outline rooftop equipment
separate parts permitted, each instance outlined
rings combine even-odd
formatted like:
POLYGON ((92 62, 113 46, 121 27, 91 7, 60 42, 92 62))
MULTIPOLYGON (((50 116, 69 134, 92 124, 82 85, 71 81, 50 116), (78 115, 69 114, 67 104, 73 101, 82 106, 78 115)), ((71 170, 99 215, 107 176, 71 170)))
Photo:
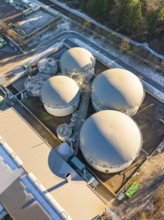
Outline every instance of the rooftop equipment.
POLYGON ((69 125, 65 123, 66 124, 60 124, 57 128, 57 134, 58 138, 63 142, 68 140, 67 139, 71 136, 72 132, 72 127, 69 125))

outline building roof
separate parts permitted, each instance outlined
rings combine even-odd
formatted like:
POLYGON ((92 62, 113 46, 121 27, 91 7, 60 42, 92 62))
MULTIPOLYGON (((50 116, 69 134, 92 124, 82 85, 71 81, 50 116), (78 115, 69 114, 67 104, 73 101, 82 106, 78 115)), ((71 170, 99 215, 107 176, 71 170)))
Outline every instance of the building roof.
POLYGON ((20 220, 27 220, 32 219, 39 220, 43 219, 47 220, 51 220, 52 218, 46 213, 42 207, 35 199, 31 194, 27 192, 23 185, 18 178, 5 192, 0 195, 0 200, 3 204, 6 209, 12 217, 13 219, 20 220), (29 206, 28 204, 29 201, 29 206), (31 205, 30 203, 31 201, 31 205))
POLYGON ((89 69, 92 69, 95 65, 95 59, 91 53, 87 50, 83 48, 78 47, 74 47, 66 51, 62 56, 60 60, 60 64, 62 72, 63 73, 70 73, 74 72, 76 73, 80 72, 85 72, 86 69, 86 73, 89 69))
POLYGON ((123 113, 117 111, 109 110, 105 110, 96 113, 89 117, 83 125, 80 134, 80 146, 88 157, 99 165, 108 167, 115 166, 119 166, 129 162, 130 161, 135 159, 137 155, 141 148, 142 142, 142 138, 141 133, 138 127, 134 121, 128 116, 123 113))
MULTIPOLYGON (((0 174, 1 178, 0 185, 0 201, 7 210, 12 217, 13 219, 20 220, 24 220, 33 219, 38 220, 43 219, 48 220, 52 219, 51 217, 38 202, 34 195, 30 194, 32 193, 25 188, 28 187, 24 185, 21 179, 21 177, 19 177, 21 173, 25 176, 25 171, 23 174, 23 169, 16 166, 9 155, 6 153, 4 149, 0 146, 0 174)), ((56 219, 60 219, 57 214, 53 213, 56 218, 56 219)))
POLYGON ((92 87, 92 96, 95 100, 97 104, 101 104, 99 105, 105 108, 103 109, 111 109, 122 110, 132 108, 141 104, 143 100, 144 96, 144 90, 141 82, 137 76, 130 72, 124 69, 115 68, 104 71, 100 74, 96 78, 93 82, 92 87))
POLYGON ((100 198, 96 196, 92 190, 88 187, 86 182, 82 180, 80 176, 60 157, 58 153, 49 146, 19 115, 14 109, 9 109, 5 111, 0 113, 0 134, 2 137, 14 151, 17 156, 23 161, 23 167, 27 173, 33 173, 33 174, 52 196, 63 208, 68 214, 73 219, 84 220, 89 220, 93 218, 103 211, 105 205, 100 198), (68 183, 65 180, 65 174, 70 173, 72 177, 72 181, 68 183))
POLYGON ((43 103, 53 107, 58 106, 65 106, 71 103, 79 93, 79 88, 77 84, 74 80, 69 77, 60 75, 49 78, 45 83, 44 83, 41 89, 40 95, 43 103))

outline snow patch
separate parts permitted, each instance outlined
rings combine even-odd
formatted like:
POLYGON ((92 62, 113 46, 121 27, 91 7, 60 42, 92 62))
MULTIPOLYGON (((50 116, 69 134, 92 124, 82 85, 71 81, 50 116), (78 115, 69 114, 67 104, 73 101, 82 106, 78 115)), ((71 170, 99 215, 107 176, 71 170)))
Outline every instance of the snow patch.
POLYGON ((29 61, 28 64, 30 65, 35 62, 36 62, 42 58, 47 56, 53 53, 54 53, 60 49, 63 45, 63 41, 58 43, 57 43, 50 47, 48 49, 41 53, 37 56, 29 61))
MULTIPOLYGON (((113 60, 110 59, 103 55, 98 51, 97 51, 93 48, 92 48, 86 44, 82 41, 76 38, 70 39, 79 46, 80 46, 88 50, 99 60, 107 66, 114 68, 121 68, 125 69, 123 67, 113 60)), ((149 93, 157 99, 164 103, 164 93, 161 92, 157 89, 152 86, 146 82, 142 80, 142 81, 147 92, 149 93)), ((164 84, 164 77, 160 76, 159 79, 160 82, 164 84)), ((148 73, 152 73, 147 70, 150 69, 145 67, 144 72, 145 73, 146 69, 148 73)), ((156 81, 157 81, 157 76, 154 75, 153 79, 156 81)), ((143 73, 143 68, 142 71, 143 73)), ((151 79, 151 74, 150 77, 151 79)))

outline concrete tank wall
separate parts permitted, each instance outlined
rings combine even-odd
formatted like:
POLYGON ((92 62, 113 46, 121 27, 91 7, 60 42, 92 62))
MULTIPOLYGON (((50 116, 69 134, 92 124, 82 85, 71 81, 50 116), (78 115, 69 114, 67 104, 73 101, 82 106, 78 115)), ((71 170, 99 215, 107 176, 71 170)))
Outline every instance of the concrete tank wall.
MULTIPOLYGON (((92 101, 92 105, 94 109, 96 112, 104 110, 108 110, 108 108, 105 108, 107 107, 101 105, 96 102, 95 97, 94 99, 92 95, 91 103, 92 101)), ((133 108, 119 110, 122 112, 126 114, 131 117, 135 115, 138 111, 140 106, 136 106, 133 108)))
POLYGON ((114 173, 119 172, 127 168, 133 161, 134 160, 132 160, 127 163, 123 164, 119 166, 115 166, 107 167, 102 164, 99 164, 95 161, 94 161, 90 158, 88 156, 85 151, 85 149, 84 151, 81 147, 81 150, 85 159, 90 166, 94 168, 94 169, 104 173, 114 173))
POLYGON ((66 116, 72 114, 77 108, 79 104, 80 96, 77 96, 79 97, 75 99, 74 102, 69 105, 64 107, 65 106, 61 107, 52 107, 45 104, 44 105, 45 110, 50 114, 55 116, 60 117, 66 116))

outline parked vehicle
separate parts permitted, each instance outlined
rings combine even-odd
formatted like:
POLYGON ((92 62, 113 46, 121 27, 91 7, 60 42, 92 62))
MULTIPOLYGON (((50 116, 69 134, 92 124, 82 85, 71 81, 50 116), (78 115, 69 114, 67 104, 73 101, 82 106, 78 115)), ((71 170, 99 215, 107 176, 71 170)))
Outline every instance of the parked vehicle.
POLYGON ((139 184, 135 181, 127 190, 125 193, 125 195, 129 198, 130 198, 137 192, 139 188, 139 184))
POLYGON ((26 71, 29 67, 29 65, 28 64, 24 64, 23 67, 26 71))
POLYGON ((95 179, 95 178, 88 170, 84 164, 75 156, 73 156, 69 161, 70 164, 75 170, 76 171, 80 174, 80 177, 81 175, 84 180, 85 178, 85 180, 88 184, 89 185, 94 188, 100 183, 95 179))
POLYGON ((7 43, 4 39, 5 38, 0 37, 0 42, 4 45, 8 44, 7 43))

